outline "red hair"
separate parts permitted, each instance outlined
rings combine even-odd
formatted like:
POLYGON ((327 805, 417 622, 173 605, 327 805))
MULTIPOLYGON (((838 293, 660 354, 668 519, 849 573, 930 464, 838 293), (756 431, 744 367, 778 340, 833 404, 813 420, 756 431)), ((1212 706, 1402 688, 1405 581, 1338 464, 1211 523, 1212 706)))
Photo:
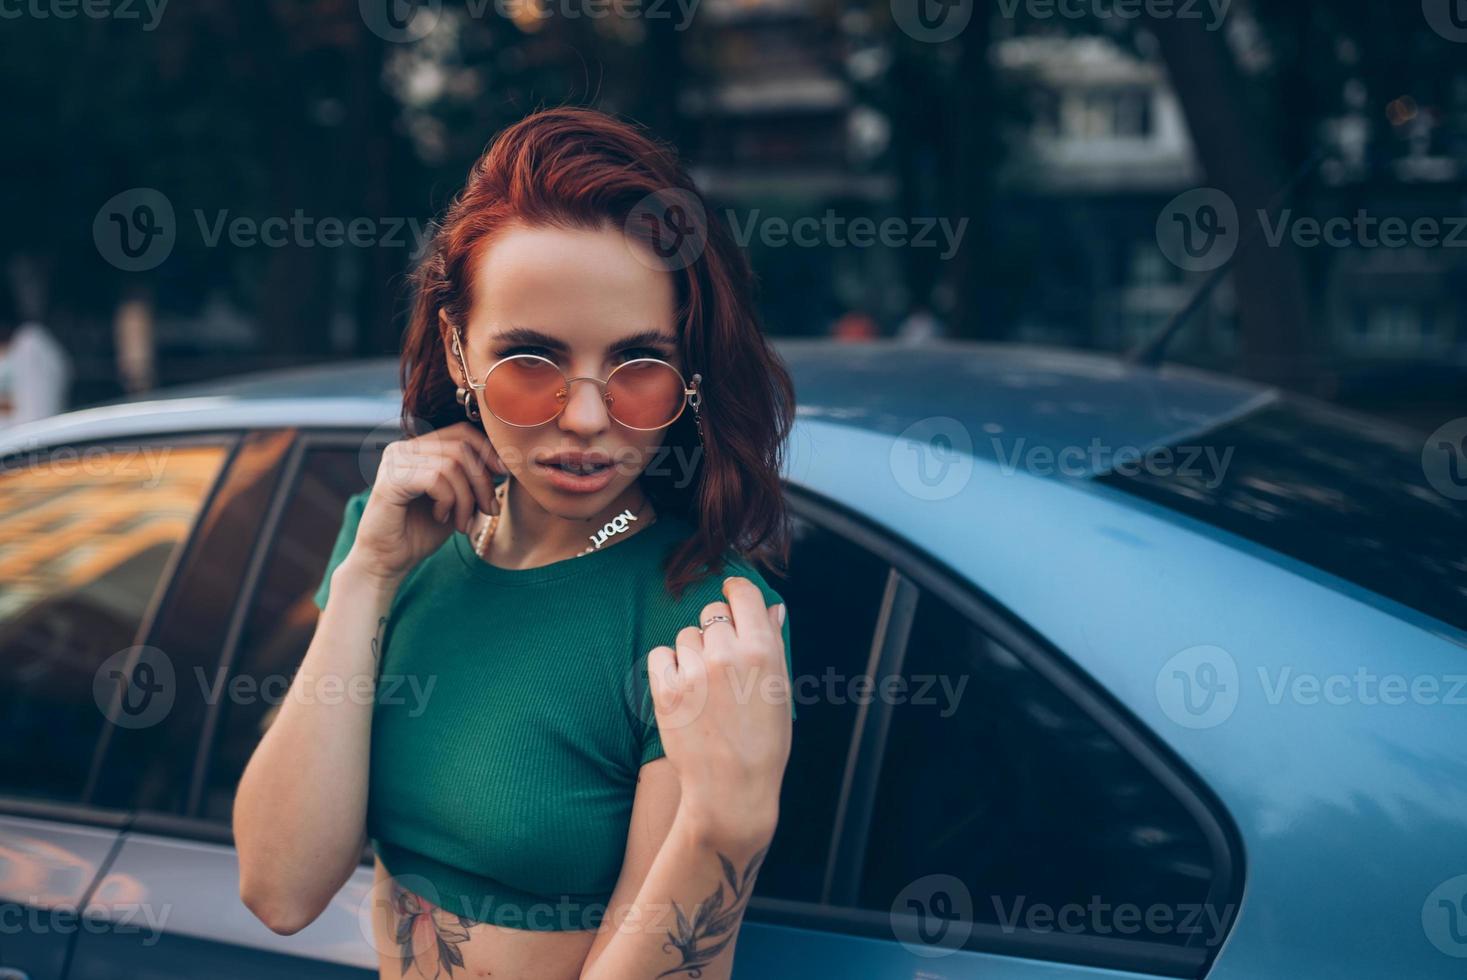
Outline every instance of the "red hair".
POLYGON ((722 572, 724 552, 730 547, 747 560, 783 573, 789 561, 789 521, 779 472, 794 413, 794 389, 785 366, 765 337, 754 306, 752 270, 723 224, 713 215, 674 152, 634 125, 591 109, 562 107, 540 111, 503 130, 471 168, 466 184, 447 208, 411 278, 415 296, 402 351, 403 423, 411 436, 465 419, 447 368, 441 310, 452 324, 465 325, 471 305, 473 258, 499 230, 513 224, 595 230, 611 225, 669 256, 655 221, 636 220, 661 211, 695 223, 700 235, 672 253, 668 271, 676 280, 679 345, 686 378, 701 372, 702 452, 689 408, 665 431, 666 461, 638 478, 658 512, 680 515, 697 531, 673 552, 664 568, 667 590, 675 597, 696 578, 722 572), (683 480, 687 459, 696 461, 690 480, 683 480))

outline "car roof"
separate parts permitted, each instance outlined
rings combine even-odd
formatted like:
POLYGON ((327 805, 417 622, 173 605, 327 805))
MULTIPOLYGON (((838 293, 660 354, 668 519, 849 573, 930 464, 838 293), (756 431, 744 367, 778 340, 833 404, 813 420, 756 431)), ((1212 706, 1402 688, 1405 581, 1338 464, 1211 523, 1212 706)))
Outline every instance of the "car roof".
MULTIPOLYGON (((1153 447, 1219 425, 1278 396, 1274 389, 1175 366, 1143 367, 1111 356, 1036 346, 944 341, 916 345, 887 340, 847 344, 815 339, 775 339, 774 346, 789 368, 796 390, 797 416, 895 436, 918 424, 940 422, 971 444, 956 447, 988 459, 1001 458, 1021 438, 1025 448, 1085 446, 1098 439, 1116 446, 1153 447)), ((55 443, 191 431, 288 426, 369 428, 393 423, 401 413, 397 358, 377 358, 270 371, 165 389, 112 401, 0 432, 0 455, 55 443)))

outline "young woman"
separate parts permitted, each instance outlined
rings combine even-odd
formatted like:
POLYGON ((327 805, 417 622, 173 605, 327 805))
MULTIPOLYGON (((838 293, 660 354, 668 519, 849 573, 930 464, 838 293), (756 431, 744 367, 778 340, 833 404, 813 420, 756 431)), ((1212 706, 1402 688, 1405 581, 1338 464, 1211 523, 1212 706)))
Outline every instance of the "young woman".
POLYGON ((727 978, 746 903, 774 830, 790 741, 789 626, 782 602, 751 562, 787 563, 789 530, 777 472, 793 415, 792 383, 757 324, 748 266, 672 154, 633 127, 591 110, 549 109, 506 129, 472 169, 415 273, 416 301, 403 352, 404 424, 417 435, 388 445, 371 487, 352 498, 317 599, 322 615, 289 694, 242 776, 233 815, 244 903, 275 932, 294 933, 314 920, 353 872, 368 840, 376 854, 372 936, 383 977, 727 978))

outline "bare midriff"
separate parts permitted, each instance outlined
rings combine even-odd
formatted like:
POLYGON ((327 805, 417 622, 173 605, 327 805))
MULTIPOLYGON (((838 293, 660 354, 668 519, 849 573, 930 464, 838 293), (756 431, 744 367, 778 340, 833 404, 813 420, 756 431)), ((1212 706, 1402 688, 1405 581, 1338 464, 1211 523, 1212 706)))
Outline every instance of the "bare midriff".
POLYGON ((475 923, 445 909, 439 908, 397 886, 379 858, 375 860, 372 910, 373 945, 378 954, 381 980, 445 980, 462 977, 510 980, 575 980, 597 933, 593 930, 565 931, 538 931, 500 927, 491 923, 475 923))

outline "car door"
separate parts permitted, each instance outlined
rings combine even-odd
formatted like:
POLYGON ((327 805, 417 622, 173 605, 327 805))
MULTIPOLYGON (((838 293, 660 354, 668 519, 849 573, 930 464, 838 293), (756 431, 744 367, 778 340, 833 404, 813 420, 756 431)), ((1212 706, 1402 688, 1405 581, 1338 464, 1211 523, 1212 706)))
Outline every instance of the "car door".
POLYGON ((187 722, 186 754, 166 749, 184 733, 157 734, 143 751, 125 753, 116 789, 129 792, 138 812, 92 898, 88 913, 110 922, 141 895, 154 914, 152 930, 98 929, 80 938, 70 980, 149 977, 252 978, 271 973, 318 977, 376 977, 377 960, 366 931, 371 869, 363 866, 310 926, 288 937, 271 932, 240 902, 238 861, 230 828, 234 790, 246 762, 273 717, 314 631, 316 609, 310 598, 323 574, 347 496, 366 486, 382 447, 358 434, 257 433, 258 457, 242 468, 225 497, 244 508, 233 516, 219 514, 217 535, 200 546, 194 594, 163 627, 173 651, 213 648, 211 664, 187 696, 195 705, 177 714, 187 722), (210 596, 218 588, 229 592, 221 614, 199 612, 219 605, 210 596))
POLYGON ((929 976, 986 978, 1202 976, 1216 953, 1236 911, 1240 875, 1230 825, 1206 792, 1066 660, 968 586, 832 508, 798 494, 801 523, 788 581, 775 585, 790 600, 798 748, 807 718, 854 701, 845 751, 822 745, 819 759, 791 757, 777 842, 808 815, 829 831, 817 890, 768 895, 763 876, 784 873, 772 848, 736 952, 736 977, 792 977, 824 974, 869 978, 929 976), (855 659, 822 646, 820 632, 827 624, 860 614, 870 604, 877 610, 869 655, 854 673, 841 671, 855 659), (870 588, 848 593, 851 571, 880 568, 884 581, 873 605, 870 588), (816 795, 832 800, 816 813, 792 804, 806 781, 823 778, 816 795))
POLYGON ((181 440, 152 439, 55 446, 7 458, 0 470, 0 918, 0 965, 9 979, 60 980, 85 921, 78 915, 114 854, 128 818, 124 811, 94 805, 100 752, 114 716, 129 721, 152 706, 119 700, 118 678, 128 671, 231 448, 228 436, 181 440))

